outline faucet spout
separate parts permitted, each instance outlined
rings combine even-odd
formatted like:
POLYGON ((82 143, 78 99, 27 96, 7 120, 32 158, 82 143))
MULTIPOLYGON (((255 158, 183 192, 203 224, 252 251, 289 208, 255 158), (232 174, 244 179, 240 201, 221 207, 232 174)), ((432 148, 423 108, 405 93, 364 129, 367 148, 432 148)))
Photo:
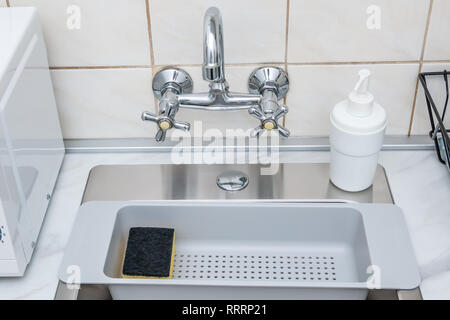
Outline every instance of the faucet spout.
POLYGON ((210 82, 223 83, 225 82, 224 66, 224 56, 223 33, 222 17, 218 8, 214 7, 210 7, 206 12, 204 17, 203 58, 203 79, 210 82))

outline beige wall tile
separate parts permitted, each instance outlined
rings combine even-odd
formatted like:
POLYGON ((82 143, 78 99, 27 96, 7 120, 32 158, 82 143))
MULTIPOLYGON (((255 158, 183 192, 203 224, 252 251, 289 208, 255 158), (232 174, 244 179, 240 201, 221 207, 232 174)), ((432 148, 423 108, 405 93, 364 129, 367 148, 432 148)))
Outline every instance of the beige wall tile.
MULTIPOLYGON (((417 60, 420 56, 430 0, 290 0, 289 63, 417 60), (369 30, 366 25, 369 16, 366 11, 370 5, 380 6, 381 30, 369 30)), ((185 68, 194 79, 194 92, 208 91, 208 84, 202 78, 200 65, 202 61, 202 33, 204 12, 210 6, 219 6, 224 22, 225 60, 228 64, 251 64, 244 66, 226 66, 226 75, 232 91, 247 92, 247 77, 259 63, 266 62, 277 64, 284 63, 286 31, 286 0, 191 0, 149 0, 155 61, 157 65, 191 65, 185 68)), ((145 0, 10 0, 13 6, 37 6, 40 15, 48 48, 50 66, 151 66, 149 40, 145 0), (69 30, 67 9, 71 4, 81 8, 81 29, 69 30)), ((132 137, 153 137, 156 131, 156 124, 140 122, 140 112, 145 109, 154 110, 154 99, 151 90, 151 68, 100 69, 52 70, 65 138, 132 137)), ((373 71, 372 90, 378 100, 388 111, 389 121, 388 134, 407 134, 418 68, 418 63, 405 64, 335 65, 288 65, 291 85, 288 97, 289 112, 286 125, 294 135, 328 135, 328 116, 334 104, 345 98, 354 85, 360 68, 367 67, 373 71)), ((217 129, 224 133, 229 128, 245 130, 257 126, 259 122, 248 115, 247 111, 215 112, 181 110, 177 115, 177 120, 192 122, 194 132, 198 134, 194 120, 202 120, 202 130, 217 129)), ((424 59, 450 59, 450 47, 446 43, 449 4, 447 0, 435 0, 424 59)), ((412 134, 424 134, 430 129, 422 91, 419 87, 412 134)), ((424 69, 441 69, 450 65, 424 63, 424 69)), ((439 84, 432 83, 432 91, 439 91, 439 84)), ((0 7, 6 1, 0 0, 0 7)))
POLYGON ((295 0, 290 2, 288 61, 293 62, 357 61, 381 61, 418 60, 420 56, 426 22, 429 0, 334 0, 295 0), (367 9, 373 5, 378 6, 380 14, 380 29, 367 29, 367 23, 369 16, 367 9))
POLYGON ((16 0, 11 0, 11 6, 37 6, 43 27, 49 54, 49 61, 51 66, 85 66, 136 65, 151 65, 145 0, 16 0), (77 6, 80 10, 80 29, 69 29, 67 25, 69 17, 73 16, 66 11, 72 6, 77 6))
POLYGON ((450 32, 450 1, 446 0, 434 0, 433 5, 429 28, 424 59, 427 60, 450 60, 450 43, 448 39, 448 35, 450 32))
POLYGON ((156 131, 153 123, 144 123, 140 117, 142 111, 147 110, 154 113, 154 100, 151 91, 151 69, 140 69, 62 70, 55 70, 51 71, 59 114, 63 132, 64 138, 112 138, 135 137, 153 137, 156 131))
POLYGON ((198 64, 202 62, 203 17, 207 7, 216 6, 221 10, 224 25, 225 59, 226 63, 245 63, 284 62, 286 21, 286 0, 229 0, 225 1, 215 0, 194 0, 188 1, 166 0, 150 0, 150 10, 155 59, 155 64, 198 64))
POLYGON ((419 64, 378 64, 376 65, 295 66, 289 66, 288 71, 292 90, 288 93, 287 104, 290 110, 286 120, 286 125, 293 135, 311 135, 324 136, 329 135, 329 114, 336 103, 346 99, 348 94, 354 87, 358 79, 358 71, 363 68, 371 70, 370 90, 374 95, 376 101, 385 108, 388 118, 387 134, 407 135, 419 64))
MULTIPOLYGON (((420 83, 417 97, 414 118, 411 134, 428 134, 431 128, 426 101, 422 85, 420 83)), ((427 77, 427 85, 437 107, 442 117, 443 107, 444 109, 446 95, 445 82, 442 76, 431 77, 427 77)), ((450 70, 450 63, 446 64, 434 63, 424 63, 422 70, 422 72, 436 72, 445 70, 450 70)), ((448 130, 450 128, 450 105, 447 108, 447 116, 446 114, 444 124, 448 130)))

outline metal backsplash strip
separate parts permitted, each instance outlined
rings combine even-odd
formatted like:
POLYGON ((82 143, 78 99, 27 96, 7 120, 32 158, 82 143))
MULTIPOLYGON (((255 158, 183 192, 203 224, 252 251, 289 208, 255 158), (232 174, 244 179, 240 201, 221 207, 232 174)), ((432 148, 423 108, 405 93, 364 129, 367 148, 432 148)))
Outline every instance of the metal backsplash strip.
MULTIPOLYGON (((195 139, 182 143, 179 141, 170 141, 169 139, 163 143, 159 143, 151 138, 124 138, 120 139, 65 139, 66 153, 122 153, 126 152, 130 153, 145 152, 171 152, 178 148, 189 148, 193 151, 206 151, 210 148, 218 148, 209 146, 210 142, 206 142, 199 139, 195 139)), ((404 136, 386 135, 382 150, 433 150, 434 146, 429 137, 425 135, 404 136)), ((278 144, 279 151, 329 151, 330 147, 328 137, 291 137, 288 139, 280 139, 278 144)), ((249 144, 229 146, 226 142, 224 137, 223 145, 225 150, 232 150, 242 152, 249 151, 257 147, 249 146, 249 144)))

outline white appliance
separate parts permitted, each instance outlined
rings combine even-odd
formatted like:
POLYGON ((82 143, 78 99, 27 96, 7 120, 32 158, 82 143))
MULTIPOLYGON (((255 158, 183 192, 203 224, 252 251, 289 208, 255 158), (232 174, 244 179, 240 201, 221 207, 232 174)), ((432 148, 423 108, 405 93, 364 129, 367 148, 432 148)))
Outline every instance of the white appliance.
POLYGON ((0 8, 0 276, 22 276, 32 256, 64 155, 64 146, 49 71, 46 50, 36 10, 32 8, 0 8))

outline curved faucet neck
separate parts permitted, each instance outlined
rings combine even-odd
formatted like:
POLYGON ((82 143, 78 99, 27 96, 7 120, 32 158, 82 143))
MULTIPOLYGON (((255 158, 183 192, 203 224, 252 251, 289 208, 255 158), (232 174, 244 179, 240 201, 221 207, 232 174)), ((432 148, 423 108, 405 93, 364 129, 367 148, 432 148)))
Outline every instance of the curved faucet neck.
POLYGON ((224 56, 223 33, 223 28, 221 15, 219 9, 215 7, 210 7, 206 12, 204 18, 203 57, 203 79, 210 82, 221 83, 225 83, 224 64, 224 56))

